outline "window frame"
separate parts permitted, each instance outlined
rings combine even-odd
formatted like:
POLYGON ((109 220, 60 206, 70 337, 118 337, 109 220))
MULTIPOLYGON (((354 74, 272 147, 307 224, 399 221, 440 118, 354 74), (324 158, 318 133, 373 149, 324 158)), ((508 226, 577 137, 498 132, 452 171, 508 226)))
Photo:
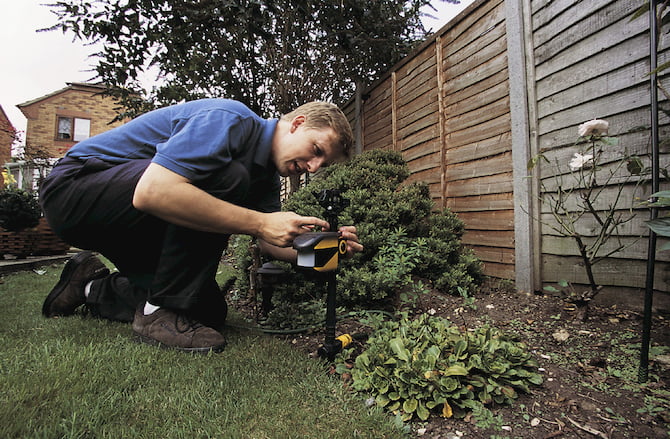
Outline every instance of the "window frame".
POLYGON ((86 139, 91 137, 91 119, 89 118, 71 115, 57 114, 56 117, 55 140, 63 142, 78 142, 86 139), (75 139, 77 136, 76 127, 77 129, 77 120, 86 121, 88 122, 88 130, 87 137, 83 138, 75 139), (61 137, 61 120, 65 119, 69 120, 69 133, 62 133, 65 134, 69 134, 70 137, 68 138, 61 137))

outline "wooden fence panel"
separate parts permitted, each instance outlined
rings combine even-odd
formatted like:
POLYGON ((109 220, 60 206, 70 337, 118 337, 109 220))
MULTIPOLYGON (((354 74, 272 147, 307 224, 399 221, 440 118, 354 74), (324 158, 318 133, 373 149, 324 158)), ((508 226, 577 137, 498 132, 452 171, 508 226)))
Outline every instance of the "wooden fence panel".
MULTIPOLYGON (((619 138, 619 145, 606 147, 598 179, 602 183, 625 154, 640 154, 644 163, 649 165, 650 88, 649 83, 649 40, 647 15, 631 21, 631 15, 641 4, 612 0, 594 0, 586 3, 573 0, 546 1, 532 0, 532 15, 538 142, 539 149, 551 163, 542 163, 539 171, 544 192, 540 196, 547 201, 559 184, 566 187, 575 184, 567 164, 575 152, 583 153, 588 145, 576 143, 578 125, 593 118, 606 119, 610 124, 609 134, 619 138)), ((647 255, 647 230, 644 223, 650 213, 639 205, 649 192, 648 185, 627 184, 620 194, 616 185, 631 175, 624 167, 616 171, 615 178, 595 197, 594 206, 601 214, 615 203, 622 215, 627 216, 631 207, 637 216, 620 228, 617 235, 606 244, 600 254, 604 254, 624 244, 626 248, 594 266, 596 281, 607 286, 605 296, 617 290, 631 292, 644 287, 647 255)), ((554 282, 563 279, 576 284, 586 284, 586 277, 574 239, 561 235, 555 230, 556 220, 550 213, 550 203, 541 203, 541 222, 542 278, 544 282, 554 282)), ((599 224, 587 214, 577 222, 577 232, 593 237, 599 231, 599 224)), ((669 291, 668 276, 655 276, 655 289, 669 291)), ((670 258, 659 253, 657 257, 657 271, 667 271, 670 258)), ((661 45, 660 60, 667 59, 668 42, 666 37, 661 45)), ((661 164, 670 164, 667 154, 662 154, 661 164)), ((668 126, 663 126, 661 132, 668 133, 668 126)), ((568 207, 577 209, 573 200, 568 207)), ((662 117, 661 122, 667 124, 667 118, 662 117)))
MULTIPOLYGON (((515 40, 507 38, 509 8, 505 0, 476 0, 458 19, 447 24, 366 91, 362 110, 363 150, 380 148, 400 151, 412 170, 408 182, 426 182, 437 208, 446 207, 457 213, 465 224, 464 242, 483 260, 486 275, 515 279, 515 261, 527 260, 527 253, 542 254, 534 259, 541 266, 543 283, 565 279, 577 283, 586 281, 571 239, 556 234, 547 205, 539 203, 531 221, 540 233, 539 248, 524 249, 524 255, 515 255, 514 179, 522 168, 512 162, 512 110, 510 106, 510 57, 514 55, 514 68, 519 68, 518 51, 508 53, 510 43, 516 49, 515 40)), ((647 17, 629 20, 639 3, 616 0, 530 0, 524 59, 526 64, 530 150, 542 153, 553 163, 537 167, 537 181, 548 191, 544 193, 530 189, 533 198, 546 199, 556 187, 552 180, 557 175, 570 176, 567 164, 575 151, 583 152, 584 144, 576 144, 578 124, 596 117, 610 121, 610 135, 618 137, 620 144, 605 151, 603 173, 614 167, 623 151, 641 156, 645 165, 649 165, 649 44, 647 17)), ((630 184, 621 196, 621 214, 632 205, 638 216, 618 230, 622 242, 632 243, 626 250, 604 261, 595 271, 604 284, 630 293, 644 284, 646 210, 635 202, 644 198, 649 186, 630 184)), ((657 290, 669 291, 670 255, 660 255, 655 281, 657 290)), ((617 196, 614 184, 625 177, 622 170, 596 202, 597 209, 605 209, 617 196)), ((659 64, 670 60, 670 35, 661 34, 659 64)), ((670 117, 660 114, 662 139, 670 135, 670 117)), ((578 230, 591 233, 598 227, 594 221, 585 219, 578 224, 578 230)), ((666 147, 661 156, 661 166, 670 165, 670 149, 666 147)), ((666 89, 670 89, 670 75, 660 78, 666 89)), ((509 26, 519 26, 518 21, 510 20, 509 26)))

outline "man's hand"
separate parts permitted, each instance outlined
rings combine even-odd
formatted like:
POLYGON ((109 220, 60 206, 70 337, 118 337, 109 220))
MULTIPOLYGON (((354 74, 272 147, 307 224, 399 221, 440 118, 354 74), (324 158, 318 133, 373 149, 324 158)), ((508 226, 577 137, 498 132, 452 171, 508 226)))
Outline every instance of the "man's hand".
POLYGON ((301 216, 293 212, 275 212, 271 213, 263 214, 263 220, 257 236, 266 242, 279 247, 287 247, 291 246, 295 238, 301 234, 312 231, 316 225, 324 228, 328 228, 328 223, 324 220, 314 217, 309 217, 301 216))
POLYGON ((342 238, 346 240, 347 244, 347 257, 352 257, 355 252, 360 252, 364 249, 363 245, 359 243, 356 228, 355 226, 343 226, 339 228, 342 238))

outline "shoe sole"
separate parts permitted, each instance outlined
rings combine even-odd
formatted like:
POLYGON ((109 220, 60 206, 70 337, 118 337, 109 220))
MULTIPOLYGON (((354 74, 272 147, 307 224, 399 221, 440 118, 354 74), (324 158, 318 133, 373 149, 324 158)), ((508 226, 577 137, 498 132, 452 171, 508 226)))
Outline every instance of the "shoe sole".
POLYGON ((58 282, 50 292, 43 303, 42 310, 42 314, 46 317, 51 317, 57 315, 55 314, 49 313, 49 309, 54 300, 62 293, 69 283, 74 272, 78 266, 93 255, 93 253, 89 251, 85 251, 77 254, 70 258, 65 265, 58 282))
POLYGON ((220 345, 209 347, 195 348, 191 348, 167 345, 161 342, 151 338, 135 333, 134 334, 134 338, 136 342, 153 346, 168 350, 174 350, 182 352, 191 353, 201 354, 216 353, 221 353, 224 349, 226 345, 225 343, 220 345))

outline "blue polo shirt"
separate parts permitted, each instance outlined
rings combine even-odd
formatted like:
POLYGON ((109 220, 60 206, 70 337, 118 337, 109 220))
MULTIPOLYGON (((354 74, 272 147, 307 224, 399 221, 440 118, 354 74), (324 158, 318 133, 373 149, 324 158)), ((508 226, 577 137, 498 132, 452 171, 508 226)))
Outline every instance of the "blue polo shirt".
POLYGON ((242 163, 249 172, 252 183, 252 199, 265 199, 256 206, 251 206, 263 211, 279 211, 279 176, 270 156, 272 139, 277 123, 276 119, 263 119, 240 102, 224 99, 203 99, 158 109, 142 115, 123 125, 80 142, 70 149, 66 156, 84 160, 93 157, 112 163, 119 164, 138 159, 148 159, 188 179, 196 184, 233 160, 242 163))

